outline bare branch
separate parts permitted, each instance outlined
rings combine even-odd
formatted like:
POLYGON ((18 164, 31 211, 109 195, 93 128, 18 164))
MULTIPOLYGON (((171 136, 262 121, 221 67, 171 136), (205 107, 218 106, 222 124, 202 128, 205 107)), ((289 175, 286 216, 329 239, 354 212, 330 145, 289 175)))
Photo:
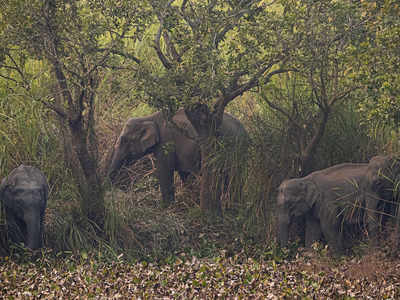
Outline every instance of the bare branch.
POLYGON ((301 127, 293 118, 289 113, 280 107, 276 105, 272 102, 265 96, 262 96, 263 99, 270 107, 271 108, 277 111, 286 117, 289 121, 291 123, 296 127, 300 129, 301 127))
POLYGON ((174 59, 177 62, 181 62, 181 58, 179 54, 177 52, 175 47, 171 41, 169 36, 167 32, 164 31, 163 33, 163 37, 166 43, 168 49, 171 55, 174 59))
POLYGON ((109 53, 110 53, 121 56, 128 59, 132 60, 138 64, 142 63, 141 62, 141 60, 133 55, 130 54, 116 49, 108 48, 99 48, 98 51, 101 52, 109 51, 109 53))
POLYGON ((333 96, 329 101, 328 103, 331 107, 332 106, 338 101, 349 95, 352 92, 362 87, 360 86, 355 86, 351 88, 350 88, 343 92, 333 96))
MULTIPOLYGON (((164 54, 161 49, 160 43, 161 37, 163 30, 164 22, 164 18, 159 14, 157 14, 160 23, 154 42, 154 49, 155 49, 158 56, 163 65, 166 69, 170 69, 172 66, 164 54)), ((166 8, 170 7, 169 6, 173 1, 174 0, 170 0, 166 8)))
MULTIPOLYGON (((196 32, 198 26, 193 22, 190 19, 185 13, 187 1, 184 1, 184 5, 181 6, 180 13, 181 16, 189 26, 192 30, 192 32, 196 32)), ((190 4, 191 12, 194 16, 195 14, 195 12, 192 6, 190 4)), ((197 24, 201 23, 199 22, 201 21, 197 20, 197 24)))
MULTIPOLYGON (((275 61, 262 68, 250 79, 244 84, 241 85, 228 95, 224 95, 223 106, 225 107, 231 101, 245 92, 258 85, 258 82, 265 72, 278 62, 279 61, 275 61)), ((296 71, 293 69, 278 69, 269 73, 264 77, 265 81, 265 82, 269 82, 270 79, 275 75, 288 72, 291 71, 296 71)))
POLYGON ((73 104, 72 97, 72 96, 68 87, 67 81, 60 65, 60 62, 58 61, 52 61, 55 74, 63 96, 64 100, 66 100, 70 106, 71 108, 73 104))
POLYGON ((38 101, 42 103, 42 104, 56 113, 62 118, 65 119, 67 118, 67 115, 65 111, 60 107, 56 105, 44 100, 45 99, 40 98, 35 100, 38 101))
POLYGON ((15 67, 12 68, 20 75, 20 76, 25 86, 28 87, 30 86, 28 80, 26 79, 24 74, 17 62, 15 60, 13 56, 8 53, 7 54, 8 58, 11 60, 15 67))
POLYGON ((13 78, 11 78, 11 77, 0 74, 0 77, 13 82, 19 84, 19 82, 13 78))

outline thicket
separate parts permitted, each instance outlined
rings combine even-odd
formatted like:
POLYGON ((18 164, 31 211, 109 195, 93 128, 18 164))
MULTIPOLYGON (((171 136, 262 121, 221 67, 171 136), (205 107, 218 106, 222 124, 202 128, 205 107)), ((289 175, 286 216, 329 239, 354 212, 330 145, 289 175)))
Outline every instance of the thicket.
MULTIPOLYGON (((284 20, 276 24, 278 12, 263 1, 243 7, 231 5, 241 13, 237 16, 242 27, 229 24, 222 27, 221 43, 227 42, 220 53, 201 47, 185 52, 191 40, 179 36, 186 30, 171 10, 169 16, 159 14, 163 7, 152 0, 140 16, 123 13, 129 6, 114 10, 100 1, 76 2, 76 6, 46 0, 47 9, 58 11, 44 20, 64 34, 52 36, 53 31, 35 32, 46 35, 42 40, 19 40, 15 28, 24 24, 16 14, 18 8, 8 3, 1 24, 2 34, 10 33, 10 24, 16 25, 7 40, 8 44, 1 49, 0 108, 0 177, 4 176, 21 163, 35 165, 48 176, 50 191, 46 220, 46 246, 57 251, 84 251, 95 250, 117 256, 122 253, 130 257, 156 259, 166 258, 180 250, 207 256, 222 246, 233 252, 255 245, 261 250, 274 245, 275 231, 275 190, 283 179, 304 174, 342 162, 364 162, 377 153, 399 153, 398 96, 399 75, 385 73, 383 63, 377 62, 374 72, 368 70, 372 53, 389 45, 394 51, 392 55, 383 50, 380 58, 387 64, 387 58, 395 64, 400 59, 395 14, 382 18, 387 8, 399 9, 394 2, 386 1, 382 7, 365 4, 355 14, 352 5, 339 6, 332 1, 322 1, 321 7, 308 2, 297 9, 282 1, 288 10, 284 20), (223 219, 209 218, 200 208, 200 182, 189 188, 178 186, 176 203, 167 209, 161 208, 160 197, 151 157, 146 157, 127 170, 124 189, 120 190, 109 185, 106 174, 112 148, 126 118, 144 115, 161 108, 172 110, 179 105, 195 108, 197 103, 207 104, 216 123, 222 100, 224 107, 243 122, 251 138, 249 153, 241 176, 244 183, 243 194, 238 209, 233 212, 226 211, 223 219), (213 87, 207 86, 214 67, 231 76, 216 78, 213 87), (220 96, 223 91, 244 88, 232 99, 220 96), (51 42, 66 44, 52 52, 40 47, 51 42), (349 12, 355 16, 348 28, 340 26, 349 12), (61 27, 75 17, 83 20, 83 28, 76 19, 67 32, 61 27), (270 11, 271 23, 256 23, 267 21, 260 14, 261 8, 270 11), (272 32, 278 34, 258 44, 254 39, 272 32), (308 33, 297 50, 298 33, 308 33), (255 30, 257 25, 271 26, 267 32, 255 30), (134 31, 136 37, 128 42, 122 39, 134 31), (193 56, 174 56, 175 49, 193 56), (101 216, 90 216, 91 208, 95 207, 101 216), (385 24, 378 33, 371 24, 385 24), (370 45, 354 38, 369 37, 370 45), (147 19, 150 10, 158 17, 147 19), (98 17, 97 22, 92 24, 89 17, 98 17), (80 144, 85 151, 74 152, 80 144), (139 22, 123 23, 129 18, 139 22), (273 49, 280 36, 279 48, 273 49), (258 65, 265 58, 267 66, 258 65), (259 67, 246 73, 243 69, 259 67), (82 136, 74 132, 79 126, 82 136), (249 55, 245 56, 242 49, 248 49, 249 55), (279 31, 277 25, 288 27, 279 31), (335 13, 341 17, 332 21, 335 13), (311 14, 314 18, 300 19, 311 14), (79 35, 78 28, 87 34, 79 35), (71 43, 75 37, 80 43, 71 43), (390 110, 390 117, 383 113, 390 110), (169 43, 172 38, 176 47, 169 43), (68 89, 70 96, 63 94, 68 89), (70 84, 62 87, 64 81, 70 84)), ((192 28, 195 34, 189 36, 207 41, 211 22, 224 16, 213 15, 206 27, 192 28)), ((181 2, 180 10, 189 12, 187 18, 197 16, 181 2)), ((239 162, 243 157, 240 153, 232 156, 232 162, 239 162)), ((197 13, 206 13, 206 6, 199 6, 197 13)), ((214 156, 231 154, 222 151, 214 156)), ((32 27, 23 32, 27 37, 32 27)))

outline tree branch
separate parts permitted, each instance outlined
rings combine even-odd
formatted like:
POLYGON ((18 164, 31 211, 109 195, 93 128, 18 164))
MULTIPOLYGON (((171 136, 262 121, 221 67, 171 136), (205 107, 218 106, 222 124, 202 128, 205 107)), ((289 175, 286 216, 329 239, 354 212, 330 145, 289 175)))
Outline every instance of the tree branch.
POLYGON ((179 54, 177 52, 175 47, 171 41, 169 36, 167 32, 164 31, 163 33, 163 37, 166 43, 168 49, 171 55, 177 63, 181 62, 181 58, 179 54))
MULTIPOLYGON (((164 20, 163 16, 159 13, 157 13, 157 16, 159 20, 160 24, 154 42, 154 49, 155 49, 158 56, 163 65, 166 69, 171 69, 172 65, 164 54, 161 49, 160 43, 161 37, 163 30, 164 24, 164 20)), ((165 7, 164 10, 165 12, 175 0, 169 0, 169 1, 165 7)))
POLYGON ((290 123, 292 123, 295 127, 300 129, 302 127, 298 124, 299 123, 295 121, 291 115, 280 107, 271 102, 267 97, 263 96, 262 95, 263 100, 273 109, 277 111, 283 115, 288 119, 290 123))
POLYGON ((121 56, 128 59, 132 60, 138 64, 142 63, 141 62, 141 60, 133 55, 130 54, 116 49, 100 48, 97 50, 100 52, 108 51, 113 54, 121 56))
POLYGON ((50 109, 56 113, 62 118, 65 119, 67 118, 67 114, 66 114, 65 110, 58 106, 42 99, 43 98, 40 98, 35 100, 38 101, 42 103, 42 104, 50 109))

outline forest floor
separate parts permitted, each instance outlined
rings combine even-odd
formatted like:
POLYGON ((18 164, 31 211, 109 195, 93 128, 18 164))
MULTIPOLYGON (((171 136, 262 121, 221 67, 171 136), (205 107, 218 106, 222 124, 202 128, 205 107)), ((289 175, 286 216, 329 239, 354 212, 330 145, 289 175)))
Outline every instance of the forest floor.
POLYGON ((360 256, 333 258, 326 254, 326 248, 317 250, 300 250, 292 259, 279 259, 275 258, 253 259, 242 253, 229 256, 222 249, 216 257, 201 258, 180 254, 162 263, 136 262, 127 262, 121 254, 112 260, 102 258, 100 253, 82 253, 78 255, 68 254, 57 258, 53 255, 44 255, 33 261, 23 262, 7 257, 0 258, 0 299, 178 299, 324 299, 400 299, 400 258, 388 256, 381 251, 376 251, 360 256))
MULTIPOLYGON (((332 257, 322 245, 318 244, 307 250, 293 246, 286 251, 273 246, 273 236, 264 236, 264 243, 260 238, 247 236, 242 223, 234 218, 225 218, 225 222, 209 222, 201 216, 195 203, 178 189, 176 205, 166 210, 158 208, 159 196, 155 189, 143 184, 143 188, 127 193, 115 193, 110 199, 115 211, 115 219, 124 221, 115 228, 116 238, 127 249, 131 250, 131 255, 126 251, 111 247, 99 250, 67 252, 57 250, 61 232, 74 233, 76 237, 73 241, 81 240, 85 234, 65 208, 49 207, 46 218, 47 238, 46 248, 40 253, 15 252, 11 257, 0 257, 0 299, 250 299, 400 299, 400 256, 390 252, 397 247, 383 246, 378 250, 372 250, 362 245, 353 248, 353 254, 340 257, 332 257), (60 224, 66 228, 58 227, 54 224, 60 224), (58 210, 64 213, 58 217, 58 210)), ((65 246, 61 249, 77 249, 78 247, 65 246)), ((83 245, 81 249, 95 249, 83 245)), ((154 186, 150 179, 146 184, 154 186)))

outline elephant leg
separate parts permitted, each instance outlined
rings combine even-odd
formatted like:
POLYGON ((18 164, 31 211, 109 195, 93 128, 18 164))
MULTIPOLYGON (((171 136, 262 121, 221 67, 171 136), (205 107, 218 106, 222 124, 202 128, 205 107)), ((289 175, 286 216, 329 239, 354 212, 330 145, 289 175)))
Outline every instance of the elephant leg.
POLYGON ((190 174, 189 172, 179 171, 178 173, 182 182, 185 183, 187 182, 185 181, 187 181, 190 174))
POLYGON ((27 233, 26 230, 26 225, 23 220, 16 216, 11 212, 6 212, 6 216, 7 232, 9 240, 10 241, 17 244, 22 243, 23 243, 27 233))
POLYGON ((44 243, 45 232, 44 229, 44 224, 45 212, 43 212, 45 211, 41 212, 40 217, 40 247, 42 247, 44 243))
POLYGON ((188 185, 192 184, 194 182, 195 178, 195 176, 190 172, 182 171, 178 171, 178 173, 183 184, 188 185))
POLYGON ((159 181, 162 198, 162 206, 167 207, 174 202, 175 198, 174 175, 174 165, 172 160, 169 155, 162 155, 159 157, 157 157, 157 173, 159 181))
POLYGON ((320 220, 321 228, 323 234, 328 244, 330 249, 335 253, 339 254, 344 251, 343 242, 343 234, 342 232, 337 225, 337 220, 335 220, 331 218, 328 218, 324 220, 322 219, 320 220))
POLYGON ((380 212, 378 211, 378 207, 379 197, 373 193, 372 194, 367 196, 366 203, 366 222, 368 231, 368 235, 372 243, 376 243, 377 241, 378 234, 379 230, 379 216, 380 212))
POLYGON ((307 247, 311 247, 313 243, 320 240, 322 235, 321 230, 320 224, 319 220, 312 216, 308 216, 306 220, 305 239, 305 246, 307 247))

